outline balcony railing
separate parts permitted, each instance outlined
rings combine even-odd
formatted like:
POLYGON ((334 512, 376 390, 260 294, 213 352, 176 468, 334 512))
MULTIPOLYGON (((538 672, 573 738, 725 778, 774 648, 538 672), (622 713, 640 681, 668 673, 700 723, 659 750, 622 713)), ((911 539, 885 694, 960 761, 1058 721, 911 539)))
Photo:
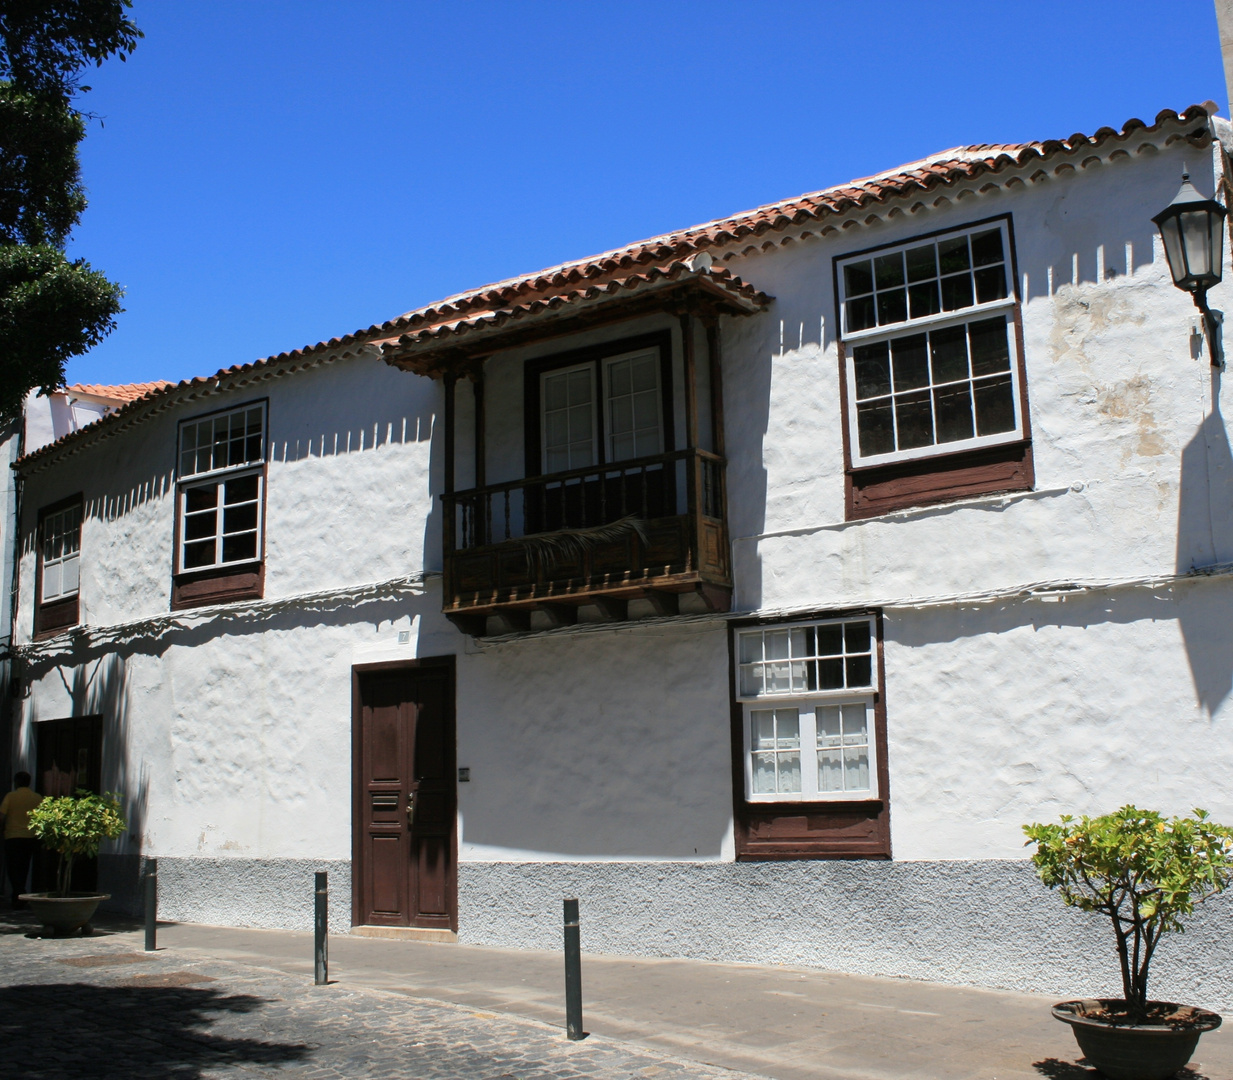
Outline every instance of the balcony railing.
POLYGON ((723 590, 729 587, 723 458, 703 450, 690 449, 512 481, 444 495, 446 613, 484 610, 494 615, 509 607, 532 609, 542 603, 583 604, 593 596, 620 595, 630 599, 653 592, 681 593, 705 585, 723 590))

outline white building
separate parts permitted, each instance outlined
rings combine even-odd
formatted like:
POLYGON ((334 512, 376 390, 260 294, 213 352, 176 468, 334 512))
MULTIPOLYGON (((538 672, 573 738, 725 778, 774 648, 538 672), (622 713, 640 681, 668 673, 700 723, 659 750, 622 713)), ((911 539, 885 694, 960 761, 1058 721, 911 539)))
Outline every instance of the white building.
MULTIPOLYGON (((330 870, 335 928, 370 927, 493 945, 556 946, 562 895, 579 895, 590 950, 775 962, 1080 994, 1117 985, 1107 931, 1070 913, 1033 878, 1020 825, 1135 803, 1179 814, 1198 804, 1233 822, 1233 463, 1220 406, 1225 392, 1189 297, 1173 287, 1151 217, 1174 198, 1185 165, 1204 194, 1222 191, 1225 160, 1204 107, 1061 141, 957 148, 890 172, 452 298, 361 332, 119 401, 125 388, 91 388, 108 415, 74 431, 28 416, 20 508, 19 687, 11 754, 47 784, 94 783, 125 792, 132 834, 100 863, 102 883, 131 905, 140 858, 157 856, 164 917, 235 925, 308 927, 313 870, 330 870)), ((1216 904, 1161 956, 1158 992, 1206 1005, 1233 1005, 1216 904)))

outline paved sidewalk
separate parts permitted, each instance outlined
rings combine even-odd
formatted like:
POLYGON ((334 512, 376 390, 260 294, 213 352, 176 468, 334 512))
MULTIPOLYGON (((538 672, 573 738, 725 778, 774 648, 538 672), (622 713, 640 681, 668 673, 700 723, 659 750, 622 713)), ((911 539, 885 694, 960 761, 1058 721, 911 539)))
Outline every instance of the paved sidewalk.
MULTIPOLYGON (((175 1078, 270 1075, 276 1068, 297 1076, 334 1076, 338 1061, 372 1043, 373 1063, 345 1069, 347 1076, 450 1077, 664 1077, 756 1076, 796 1080, 1097 1080, 1098 1074, 1082 1065, 1071 1033, 1049 1016, 1050 998, 901 980, 867 978, 801 968, 590 956, 583 958, 584 1017, 591 1038, 573 1045, 563 1038, 563 977, 561 954, 332 936, 329 943, 331 988, 312 987, 312 935, 180 924, 159 927, 158 971, 212 974, 228 994, 266 999, 248 1012, 189 1004, 211 1035, 227 1035, 233 1023, 244 1038, 284 1045, 301 1055, 282 1065, 255 1059, 213 1071, 164 1073, 175 1078), (477 1064, 497 1045, 514 1056, 486 1069, 477 1064), (387 1061, 398 1061, 394 1072, 381 1071, 387 1061)), ((11 984, 25 976, 11 969, 28 955, 48 966, 62 951, 140 953, 141 932, 133 929, 91 939, 37 942, 20 935, 0 935, 0 984, 11 984)), ((1220 1030, 1204 1035, 1194 1061, 1181 1080, 1233 1080, 1233 1035, 1220 1030)), ((128 979, 140 962, 111 970, 111 977, 128 979)))
POLYGON ((136 934, 103 932, 88 938, 45 940, 27 937, 25 928, 8 920, 0 932, 0 1077, 28 1080, 227 1080, 279 1076, 319 1080, 459 1080, 643 1080, 758 1080, 595 1036, 572 1044, 558 1030, 537 1022, 340 983, 324 987, 274 969, 221 961, 178 948, 145 955, 136 934))

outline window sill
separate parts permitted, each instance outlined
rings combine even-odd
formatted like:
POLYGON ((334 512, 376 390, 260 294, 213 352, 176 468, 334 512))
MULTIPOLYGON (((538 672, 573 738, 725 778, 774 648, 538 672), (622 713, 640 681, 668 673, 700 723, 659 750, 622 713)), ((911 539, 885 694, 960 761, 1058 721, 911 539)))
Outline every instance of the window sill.
POLYGON ((79 622, 79 596, 75 595, 66 599, 39 605, 36 610, 33 640, 37 641, 60 634, 79 622))
POLYGON ((176 575, 173 581, 171 611, 242 600, 262 598, 264 583, 264 563, 251 563, 176 575))
POLYGON ((1013 443, 883 465, 849 469, 846 486, 846 520, 855 520, 913 507, 943 503, 997 493, 1030 490, 1035 486, 1031 440, 1020 440, 1013 443))

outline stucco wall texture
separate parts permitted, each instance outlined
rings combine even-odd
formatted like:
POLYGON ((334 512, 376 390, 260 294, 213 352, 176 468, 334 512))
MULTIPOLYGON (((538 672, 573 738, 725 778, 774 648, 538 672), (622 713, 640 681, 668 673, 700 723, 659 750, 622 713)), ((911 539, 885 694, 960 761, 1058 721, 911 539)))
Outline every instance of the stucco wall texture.
MULTIPOLYGON (((1031 877, 1020 825, 1135 802, 1177 814, 1199 805, 1232 822, 1233 578, 1181 574, 1233 560, 1233 460, 1221 412, 1231 394, 1192 341, 1193 307, 1170 283, 1149 218, 1176 193, 1184 157, 1177 147, 800 243, 726 264, 777 299, 767 314, 723 323, 728 504, 738 613, 772 615, 877 607, 883 612, 893 862, 735 864, 727 624, 722 620, 667 620, 498 641, 466 639, 441 616, 441 385, 366 359, 338 360, 252 389, 177 407, 26 479, 18 630, 28 688, 12 731, 14 761, 32 764, 38 722, 77 714, 105 716, 105 784, 125 793, 131 828, 112 856, 157 856, 166 917, 244 925, 307 928, 313 870, 331 871, 333 927, 345 930, 350 915, 352 665, 382 660, 456 656, 458 763, 472 778, 459 786, 460 939, 482 944, 555 947, 564 893, 583 899, 585 947, 599 951, 781 962, 1061 993, 1109 992, 1117 983, 1105 931, 1068 912, 1031 877), (1036 491, 846 522, 831 257, 1003 214, 1013 216, 1036 491), (264 397, 270 402, 263 601, 168 616, 174 517, 174 446, 179 419, 264 397), (31 645, 37 510, 83 491, 82 629, 31 645)), ((1164 952, 1156 989, 1199 1004, 1233 1007, 1228 950, 1218 931, 1229 907, 1216 904, 1164 952)), ((490 361, 488 479, 521 475, 522 350, 490 361)), ((674 325, 666 316, 573 336, 538 348, 539 355, 674 325)), ((464 390, 458 445, 460 483, 473 474, 464 390)), ((1213 178, 1188 152, 1197 184, 1210 192, 1213 178)), ((1227 284, 1210 298, 1228 308, 1227 284)))

